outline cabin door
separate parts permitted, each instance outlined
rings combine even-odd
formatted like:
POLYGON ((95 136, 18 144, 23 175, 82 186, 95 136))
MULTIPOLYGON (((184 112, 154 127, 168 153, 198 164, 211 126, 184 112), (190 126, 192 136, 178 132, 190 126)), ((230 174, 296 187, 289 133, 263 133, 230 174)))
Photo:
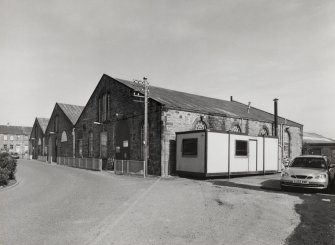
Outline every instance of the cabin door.
POLYGON ((253 172, 256 171, 257 171, 257 141, 255 140, 249 140, 249 171, 253 172))

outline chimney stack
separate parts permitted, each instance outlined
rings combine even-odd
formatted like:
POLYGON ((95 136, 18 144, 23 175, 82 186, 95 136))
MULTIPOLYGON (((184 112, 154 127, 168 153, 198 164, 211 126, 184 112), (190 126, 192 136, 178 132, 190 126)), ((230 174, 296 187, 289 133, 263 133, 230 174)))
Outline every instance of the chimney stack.
POLYGON ((233 101, 233 96, 230 96, 230 101, 233 101))
POLYGON ((247 113, 251 112, 250 111, 251 106, 251 102, 248 102, 248 106, 247 113))
POLYGON ((278 137, 276 136, 278 136, 278 131, 277 133, 278 129, 278 99, 276 98, 272 101, 274 101, 274 136, 278 137))

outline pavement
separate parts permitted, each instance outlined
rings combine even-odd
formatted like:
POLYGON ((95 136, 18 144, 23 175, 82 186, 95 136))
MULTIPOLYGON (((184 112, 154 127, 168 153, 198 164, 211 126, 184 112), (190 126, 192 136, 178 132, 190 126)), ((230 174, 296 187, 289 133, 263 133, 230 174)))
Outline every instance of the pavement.
POLYGON ((225 180, 229 183, 233 183, 237 185, 245 185, 257 187, 264 189, 270 190, 279 191, 281 190, 280 185, 280 180, 281 176, 279 172, 275 174, 270 174, 262 175, 250 176, 236 177, 232 177, 229 179, 223 179, 221 180, 225 180))

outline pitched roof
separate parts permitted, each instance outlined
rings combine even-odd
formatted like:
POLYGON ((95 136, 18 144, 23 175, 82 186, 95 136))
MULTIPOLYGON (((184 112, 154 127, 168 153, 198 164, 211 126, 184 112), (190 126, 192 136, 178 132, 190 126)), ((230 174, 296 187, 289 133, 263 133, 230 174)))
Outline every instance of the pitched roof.
MULTIPOLYGON (((223 115, 229 117, 249 119, 266 122, 272 123, 274 120, 274 115, 265 111, 252 107, 251 106, 248 114, 248 105, 235 101, 230 101, 212 98, 168 89, 152 86, 148 89, 150 90, 149 95, 150 98, 169 108, 173 109, 191 111, 207 114, 212 114, 223 115)), ((112 78, 107 75, 104 75, 110 79, 113 79, 127 86, 136 91, 138 91, 138 87, 135 86, 134 82, 116 78, 112 78)), ((279 124, 283 123, 292 126, 300 127, 303 125, 280 117, 279 116, 278 121, 279 124)))
POLYGON ((84 108, 84 106, 72 105, 71 104, 57 103, 62 110, 72 123, 74 125, 76 123, 84 108))
POLYGON ((335 144, 335 140, 328 138, 325 137, 321 135, 314 133, 304 132, 303 135, 303 143, 312 144, 335 144))
POLYGON ((43 132, 44 133, 45 133, 49 120, 49 118, 36 118, 43 132))
POLYGON ((1 125, 0 126, 0 134, 4 134, 21 135, 30 135, 32 128, 32 127, 15 126, 1 125))

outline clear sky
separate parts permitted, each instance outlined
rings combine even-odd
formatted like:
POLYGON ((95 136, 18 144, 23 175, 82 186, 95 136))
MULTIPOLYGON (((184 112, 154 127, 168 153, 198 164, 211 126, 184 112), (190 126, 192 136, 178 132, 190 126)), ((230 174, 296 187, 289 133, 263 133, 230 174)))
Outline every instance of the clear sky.
POLYGON ((273 98, 279 98, 279 115, 304 125, 304 131, 318 133, 335 139, 335 0, 221 0, 217 1, 147 0, 96 0, 92 1, 82 0, 73 1, 63 0, 52 1, 40 0, 0 0, 0 124, 32 126, 35 117, 49 117, 56 102, 85 105, 103 73, 116 77, 130 80, 146 76, 152 85, 228 100, 231 95, 237 100, 268 111, 273 113, 273 98))

